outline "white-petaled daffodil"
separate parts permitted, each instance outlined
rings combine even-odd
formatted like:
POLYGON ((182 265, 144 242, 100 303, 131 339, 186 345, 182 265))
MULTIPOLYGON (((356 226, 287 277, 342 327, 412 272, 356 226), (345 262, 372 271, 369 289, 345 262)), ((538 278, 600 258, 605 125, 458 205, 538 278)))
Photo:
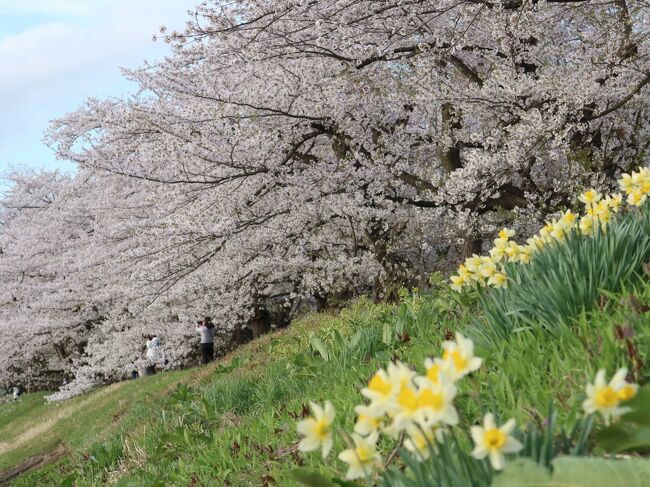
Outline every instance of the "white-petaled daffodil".
POLYGON ((621 407, 620 403, 630 399, 636 395, 637 385, 626 382, 627 368, 620 368, 608 383, 606 379, 606 372, 603 368, 597 372, 595 379, 593 383, 587 384, 586 389, 587 398, 583 403, 583 409, 589 414, 597 412, 601 414, 606 422, 609 422, 612 418, 616 418, 630 410, 626 407, 621 407))
POLYGON ((442 359, 448 366, 445 370, 448 374, 450 379, 456 380, 480 368, 482 363, 482 359, 474 356, 474 345, 472 340, 465 338, 460 332, 456 332, 456 341, 445 341, 442 345, 444 350, 442 359))
POLYGON ((322 455, 325 459, 332 448, 333 442, 333 435, 331 427, 335 417, 335 411, 331 401, 326 401, 323 408, 314 402, 310 402, 310 406, 313 416, 303 420, 297 424, 297 429, 300 434, 304 436, 298 446, 299 450, 303 452, 308 452, 317 450, 322 447, 322 455))
POLYGON ((501 426, 497 426, 492 412, 485 415, 483 426, 473 426, 470 431, 475 447, 471 455, 478 459, 482 459, 488 457, 492 467, 496 470, 502 470, 505 465, 505 454, 518 452, 523 448, 522 444, 511 436, 511 434, 515 427, 515 420, 511 419, 501 426))
POLYGON ((380 462, 381 458, 379 454, 376 450, 376 444, 379 433, 375 432, 365 437, 353 433, 352 438, 354 442, 354 447, 343 451, 338 455, 338 458, 349 465, 345 478, 348 480, 354 480, 359 478, 368 477, 380 462))

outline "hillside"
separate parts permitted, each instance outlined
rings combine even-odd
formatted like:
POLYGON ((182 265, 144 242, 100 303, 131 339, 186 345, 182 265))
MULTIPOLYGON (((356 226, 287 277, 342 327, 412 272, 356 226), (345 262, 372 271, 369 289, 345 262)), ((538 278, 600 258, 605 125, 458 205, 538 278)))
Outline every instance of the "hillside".
MULTIPOLYGON (((467 327, 475 319, 477 310, 460 302, 445 290, 404 296, 398 305, 374 305, 363 300, 335 315, 313 315, 293 324, 287 331, 267 336, 246 346, 211 368, 161 375, 131 383, 114 385, 63 405, 68 410, 99 403, 110 394, 112 405, 139 395, 140 401, 132 404, 117 429, 88 448, 87 420, 98 422, 94 432, 109 429, 114 409, 82 416, 84 422, 60 420, 61 438, 71 451, 70 457, 54 465, 19 478, 12 486, 52 485, 74 480, 77 486, 110 483, 117 485, 228 485, 238 486, 299 485, 289 478, 290 472, 301 465, 325 472, 329 470, 317 455, 301 455, 297 450, 296 420, 304 416, 308 401, 331 399, 339 411, 349 410, 362 399, 354 389, 366 382, 376 368, 394 357, 419 366, 427 356, 437 353, 447 331, 467 327), (142 397, 158 390, 156 401, 142 397), (195 376, 205 373, 205 382, 195 376)), ((484 408, 497 402, 504 417, 515 417, 520 422, 541 421, 552 399, 561 406, 561 419, 571 425, 575 418, 577 404, 570 399, 581 394, 586 378, 592 376, 598 368, 612 369, 628 360, 625 343, 616 338, 616 325, 627 322, 639 332, 636 341, 647 344, 650 328, 650 320, 629 302, 650 303, 650 284, 647 280, 623 292, 609 295, 593 313, 582 314, 576 323, 576 334, 568 331, 553 337, 521 331, 510 344, 479 346, 478 352, 490 365, 463 388, 460 407, 472 423, 484 408)), ((42 410, 62 407, 51 405, 28 409, 39 398, 29 397, 22 405, 27 411, 2 425, 3 434, 19 423, 42 422, 42 410)), ((342 426, 352 428, 352 416, 340 417, 342 426)), ((24 447, 41 441, 36 437, 23 442, 24 447)), ((3 467, 9 462, 3 455, 3 467)))
MULTIPOLYGON (((523 247, 508 228, 500 231, 488 256, 470 256, 448 284, 440 274, 432 274, 428 291, 401 289, 397 304, 377 304, 363 298, 337 313, 307 315, 282 331, 251 342, 211 366, 115 384, 61 404, 45 404, 38 394, 2 406, 0 468, 8 469, 38 454, 47 454, 51 463, 18 476, 13 485, 265 485, 359 485, 330 479, 332 475, 354 479, 365 476, 383 486, 480 486, 521 485, 534 465, 536 479, 554 475, 567 481, 592 458, 574 458, 622 452, 645 453, 650 446, 647 440, 650 398, 648 356, 650 333, 650 205, 643 205, 645 198, 621 210, 621 198, 588 191, 579 196, 587 211, 581 216, 568 211, 548 224, 523 247), (341 451, 351 443, 346 431, 355 430, 354 446, 338 456, 352 466, 346 473, 340 463, 323 462, 313 449, 341 451), (525 460, 514 463, 502 474, 506 459, 499 449, 506 445, 525 460), (430 430, 422 451, 411 423, 430 430), (480 456, 479 433, 498 455, 480 456), (503 431, 495 427, 493 412, 500 418, 512 418, 503 431), (448 413, 428 424, 426 415, 445 409, 448 413), (469 439, 463 432, 471 427, 475 450, 468 456, 469 439), (474 425, 485 417, 485 431, 474 425), (386 434, 382 441, 375 446, 379 432, 386 434), (516 423, 522 430, 511 438, 516 423), (406 473, 391 467, 405 465, 406 473), (343 431, 334 437, 332 427, 343 431), (376 467, 380 476, 370 477, 376 467)), ((648 461, 630 462, 610 460, 594 467, 596 471, 613 471, 631 487, 642 480, 648 461)))

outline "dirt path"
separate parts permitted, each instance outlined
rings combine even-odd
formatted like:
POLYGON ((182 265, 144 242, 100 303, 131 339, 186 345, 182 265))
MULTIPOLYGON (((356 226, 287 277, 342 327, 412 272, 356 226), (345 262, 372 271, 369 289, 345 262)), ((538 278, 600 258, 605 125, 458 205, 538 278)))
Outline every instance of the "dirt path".
POLYGON ((91 403, 95 402, 105 396, 113 393, 122 386, 125 382, 120 382, 108 386, 92 394, 92 396, 67 407, 65 405, 54 413, 51 417, 30 427, 12 439, 8 442, 0 443, 0 454, 2 454, 20 447, 37 437, 42 435, 53 428, 57 424, 61 421, 71 416, 91 403))

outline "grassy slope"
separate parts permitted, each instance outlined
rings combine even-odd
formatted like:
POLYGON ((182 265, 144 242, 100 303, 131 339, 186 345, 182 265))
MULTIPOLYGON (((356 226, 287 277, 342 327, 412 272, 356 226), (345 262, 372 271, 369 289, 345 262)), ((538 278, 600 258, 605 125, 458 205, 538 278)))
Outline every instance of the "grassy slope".
POLYGON ((46 452, 61 444, 71 450, 82 450, 88 448, 91 444, 102 440, 120 426, 124 418, 133 411, 136 406, 142 408, 153 408, 158 401, 160 396, 180 382, 197 382, 205 374, 198 374, 195 368, 181 371, 159 375, 137 381, 122 382, 98 389, 88 394, 60 403, 48 403, 43 399, 44 393, 26 395, 16 402, 0 404, 0 471, 18 464, 35 455, 46 452))
MULTIPOLYGON (((442 290, 423 297, 407 297, 397 306, 373 305, 363 301, 336 316, 315 315, 296 322, 288 329, 245 346, 225 361, 236 366, 231 370, 221 364, 212 369, 210 380, 195 388, 181 387, 154 404, 146 404, 128 414, 123 427, 90 449, 91 461, 83 462, 77 459, 22 477, 14 485, 56 485, 65 480, 76 480, 76 485, 96 485, 109 482, 124 486, 157 485, 230 485, 234 486, 295 485, 286 474, 301 464, 323 471, 338 467, 335 460, 326 466, 316 454, 304 455, 297 454, 295 424, 309 400, 332 400, 338 412, 338 424, 349 430, 353 423, 352 407, 362 401, 358 391, 374 371, 395 356, 420 368, 424 357, 438 354, 446 330, 465 329, 476 317, 476 310, 442 290), (316 330, 325 346, 316 346, 309 334, 316 330), (410 340, 406 340, 402 330, 407 329, 410 340)), ((629 363, 625 343, 615 338, 614 327, 626 323, 636 329, 635 342, 640 350, 648 350, 650 328, 647 316, 622 303, 619 295, 612 295, 602 309, 579 318, 574 331, 550 335, 525 329, 513 335, 510 342, 499 345, 478 343, 477 353, 486 359, 486 367, 464 384, 457 404, 466 422, 473 422, 486 409, 496 410, 504 417, 514 416, 521 422, 541 420, 552 399, 559 404, 563 421, 570 424, 579 404, 586 377, 602 366, 610 370, 629 363)), ((650 285, 646 282, 622 294, 635 294, 643 302, 650 303, 650 285)), ((150 379, 152 383, 165 380, 165 374, 150 379)), ((340 451, 344 445, 339 438, 334 450, 340 451)), ((118 387, 115 400, 123 394, 118 387)), ((80 433, 69 432, 71 438, 80 433)))

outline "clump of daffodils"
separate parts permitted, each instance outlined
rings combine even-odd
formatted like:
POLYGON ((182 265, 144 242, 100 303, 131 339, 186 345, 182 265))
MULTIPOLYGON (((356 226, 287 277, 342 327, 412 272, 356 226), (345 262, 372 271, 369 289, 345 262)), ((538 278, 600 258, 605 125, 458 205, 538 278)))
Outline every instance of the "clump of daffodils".
POLYGON ((621 404, 633 398, 637 394, 638 385, 626 382, 627 368, 622 368, 617 371, 608 383, 606 379, 606 371, 602 369, 598 371, 593 383, 587 384, 586 389, 587 398, 583 403, 583 408, 587 414, 592 414, 597 412, 602 415, 606 423, 616 418, 629 411, 629 408, 622 406, 621 404))
MULTIPOLYGON (((568 234, 576 228, 584 235, 590 236, 600 232, 605 232, 614 215, 620 210, 623 202, 623 195, 617 194, 604 196, 595 190, 590 189, 579 195, 578 199, 584 206, 584 214, 580 215, 568 210, 560 217, 547 222, 538 234, 528 239, 524 246, 511 239, 516 235, 512 229, 504 228, 500 231, 488 256, 474 255, 468 258, 459 267, 457 274, 450 276, 451 288, 460 293, 464 288, 476 285, 499 288, 508 286, 508 278, 503 265, 507 262, 529 263, 536 252, 552 242, 564 242, 568 234)), ((627 196, 628 205, 640 207, 646 202, 650 193, 650 168, 644 168, 632 174, 623 174, 618 183, 627 196)))
MULTIPOLYGON (((458 332, 455 341, 444 341, 442 357, 425 359, 424 373, 420 374, 402 362, 391 363, 375 373, 361 392, 367 402, 354 408, 357 418, 353 432, 344 436, 349 446, 337 456, 347 466, 346 479, 370 478, 374 471, 382 466, 382 460, 376 446, 381 435, 402 442, 405 449, 422 461, 437 453, 439 445, 444 442, 447 430, 458 425, 459 417, 454 405, 458 381, 482 367, 482 359, 474 355, 474 343, 458 332)), ((487 412, 481 425, 471 426, 470 433, 474 446, 471 455, 478 460, 487 459, 495 471, 504 469, 507 454, 513 454, 523 450, 523 445, 512 435, 517 425, 512 418, 499 425, 493 413, 487 412)), ((593 382, 586 385, 587 399, 582 403, 586 414, 601 413, 606 423, 628 412, 629 408, 621 405, 637 395, 638 385, 626 381, 627 369, 621 367, 607 383, 605 370, 599 370, 593 382)), ((310 402, 313 416, 298 423, 297 430, 303 437, 298 446, 300 451, 307 452, 322 449, 323 458, 328 456, 333 444, 333 424, 335 413, 331 402, 327 401, 323 407, 310 402)))
MULTIPOLYGON (((481 367, 482 359, 474 355, 474 343, 458 332, 455 341, 444 341, 442 357, 425 359, 424 373, 420 374, 402 362, 392 363, 376 372, 361 393, 366 399, 366 403, 355 407, 357 417, 353 433, 346 435, 349 447, 338 455, 339 459, 347 464, 346 479, 351 480, 370 476, 376 468, 381 467, 381 458, 376 448, 380 435, 403 441, 403 446, 422 460, 426 460, 444 439, 446 430, 457 425, 460 419, 453 403, 458 391, 457 382, 481 367)), ((496 433, 490 427, 490 417, 486 417, 483 434, 474 429, 472 435, 477 446, 473 453, 476 458, 488 457, 494 469, 503 469, 505 453, 516 452, 520 446, 510 435, 514 426, 513 419, 497 430, 504 435, 493 438, 496 433)), ((324 457, 330 451, 332 442, 331 429, 334 413, 329 401, 324 408, 312 403, 313 418, 305 419, 298 424, 298 431, 305 437, 298 445, 301 451, 314 451, 322 448, 324 457)))
POLYGON ((640 171, 630 174, 623 174, 619 182, 620 187, 624 190, 627 195, 627 203, 634 206, 642 206, 647 200, 650 193, 650 168, 644 167, 640 171))

